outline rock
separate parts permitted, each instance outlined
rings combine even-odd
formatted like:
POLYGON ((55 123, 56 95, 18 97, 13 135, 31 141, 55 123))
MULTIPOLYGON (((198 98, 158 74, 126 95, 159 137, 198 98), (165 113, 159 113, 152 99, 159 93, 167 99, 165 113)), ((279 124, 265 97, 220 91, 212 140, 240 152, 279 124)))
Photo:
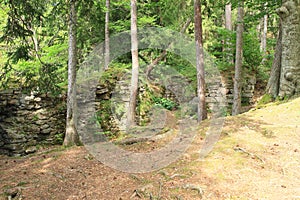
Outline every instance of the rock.
POLYGON ((45 120, 38 120, 34 122, 36 123, 34 124, 41 125, 45 124, 45 120))
POLYGON ((8 100, 5 100, 0 102, 0 106, 6 106, 8 102, 6 101, 8 100))
POLYGON ((38 149, 34 146, 31 146, 29 147, 25 150, 26 155, 27 154, 35 153, 37 150, 38 149))
POLYGON ((37 102, 41 102, 42 99, 39 97, 37 97, 33 99, 35 100, 33 101, 37 102))
POLYGON ((13 94, 14 92, 14 90, 12 89, 8 89, 6 90, 0 91, 0 94, 4 95, 9 94, 13 94))
POLYGON ((35 107, 35 109, 40 109, 42 106, 38 104, 36 104, 35 107))
POLYGON ((47 128, 49 129, 45 129, 41 130, 41 133, 47 135, 45 134, 50 134, 52 130, 51 128, 47 128))
POLYGON ((40 129, 43 130, 49 128, 51 126, 49 124, 45 124, 41 126, 40 129))
POLYGON ((27 109, 31 110, 35 108, 35 106, 33 105, 29 105, 28 104, 27 109))
POLYGON ((105 94, 103 93, 108 93, 109 91, 109 89, 107 88, 97 88, 96 93, 98 95, 105 94))
POLYGON ((25 118, 23 117, 16 117, 15 120, 16 122, 21 123, 25 123, 25 118))
POLYGON ((8 104, 11 105, 19 105, 19 101, 17 99, 13 99, 9 101, 8 104))
POLYGON ((24 100, 26 101, 30 101, 34 100, 34 96, 32 95, 30 96, 25 96, 24 100))
POLYGON ((0 92, 0 154, 5 154, 11 156, 19 156, 35 152, 36 150, 34 146, 41 143, 46 144, 51 144, 55 141, 56 134, 64 132, 65 108, 61 106, 62 101, 56 97, 55 99, 51 98, 46 98, 36 97, 33 95, 29 95, 13 93, 13 89, 10 93, 0 92), (51 118, 51 120, 47 119, 51 118))
POLYGON ((36 134, 40 133, 41 128, 38 126, 34 124, 33 124, 28 127, 28 131, 32 132, 30 133, 35 133, 36 134))

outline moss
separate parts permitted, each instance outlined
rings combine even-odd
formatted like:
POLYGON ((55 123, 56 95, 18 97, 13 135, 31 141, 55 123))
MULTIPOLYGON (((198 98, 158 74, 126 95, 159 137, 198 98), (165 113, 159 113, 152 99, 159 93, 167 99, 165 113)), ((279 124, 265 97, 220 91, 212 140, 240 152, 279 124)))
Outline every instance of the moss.
POLYGON ((273 101, 272 95, 268 94, 265 94, 258 102, 257 107, 260 108, 269 103, 273 101))

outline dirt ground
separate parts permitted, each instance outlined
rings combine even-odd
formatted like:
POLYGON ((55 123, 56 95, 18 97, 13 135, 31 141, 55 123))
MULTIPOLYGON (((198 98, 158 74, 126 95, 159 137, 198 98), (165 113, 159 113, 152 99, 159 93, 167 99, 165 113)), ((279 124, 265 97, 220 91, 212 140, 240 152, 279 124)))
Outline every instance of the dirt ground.
MULTIPOLYGON (((230 200, 241 199, 300 200, 300 98, 289 102, 277 105, 275 103, 268 105, 264 108, 253 110, 235 117, 228 117, 223 128, 221 138, 212 151, 205 159, 199 160, 199 154, 208 122, 204 122, 199 129, 193 143, 187 151, 180 159, 166 167, 156 171, 142 174, 129 174, 112 169, 102 164, 91 156, 84 147, 75 147, 71 148, 53 147, 43 150, 27 157, 18 158, 0 157, 0 199, 43 199, 47 200, 52 199, 64 200, 69 199, 107 200, 114 199, 193 199, 226 199, 230 200)), ((137 144, 139 148, 145 144, 137 144)))

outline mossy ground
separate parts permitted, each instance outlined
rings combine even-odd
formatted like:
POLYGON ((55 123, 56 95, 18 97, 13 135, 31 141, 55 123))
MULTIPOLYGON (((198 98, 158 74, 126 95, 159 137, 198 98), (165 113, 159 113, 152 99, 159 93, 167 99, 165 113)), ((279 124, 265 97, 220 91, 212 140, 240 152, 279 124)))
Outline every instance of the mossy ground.
MULTIPOLYGON (((274 103, 268 104, 262 108, 253 110, 235 117, 227 117, 222 132, 221 137, 207 157, 199 160, 199 151, 203 143, 209 122, 205 121, 197 129, 197 134, 192 144, 179 160, 160 170, 153 172, 138 174, 129 174, 117 171, 105 166, 95 159, 82 147, 77 147, 48 152, 40 152, 32 156, 17 159, 5 157, 1 157, 0 164, 1 174, 0 187, 2 195, 0 199, 5 199, 14 191, 24 199, 154 199, 225 199, 229 200, 258 199, 294 199, 300 199, 300 98, 280 104, 274 103)), ((144 144, 139 144, 137 148, 142 148, 144 144)))

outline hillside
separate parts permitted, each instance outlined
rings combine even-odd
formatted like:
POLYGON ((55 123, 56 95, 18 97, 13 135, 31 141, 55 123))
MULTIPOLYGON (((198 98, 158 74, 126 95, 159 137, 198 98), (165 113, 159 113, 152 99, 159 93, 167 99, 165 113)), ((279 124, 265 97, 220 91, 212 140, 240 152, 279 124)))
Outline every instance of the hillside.
MULTIPOLYGON (((92 157, 83 147, 77 147, 65 149, 60 147, 45 149, 29 157, 17 158, 1 157, 0 164, 0 199, 111 199, 252 199, 270 199, 275 200, 292 199, 296 200, 300 198, 300 98, 285 103, 279 104, 274 103, 266 105, 264 108, 253 110, 235 117, 226 118, 221 138, 205 160, 198 160, 198 152, 203 142, 203 137, 207 123, 203 123, 193 143, 185 154, 176 162, 158 171, 142 174, 129 174, 117 171, 105 166, 92 157)), ((137 145, 139 148, 144 145, 137 145)))

